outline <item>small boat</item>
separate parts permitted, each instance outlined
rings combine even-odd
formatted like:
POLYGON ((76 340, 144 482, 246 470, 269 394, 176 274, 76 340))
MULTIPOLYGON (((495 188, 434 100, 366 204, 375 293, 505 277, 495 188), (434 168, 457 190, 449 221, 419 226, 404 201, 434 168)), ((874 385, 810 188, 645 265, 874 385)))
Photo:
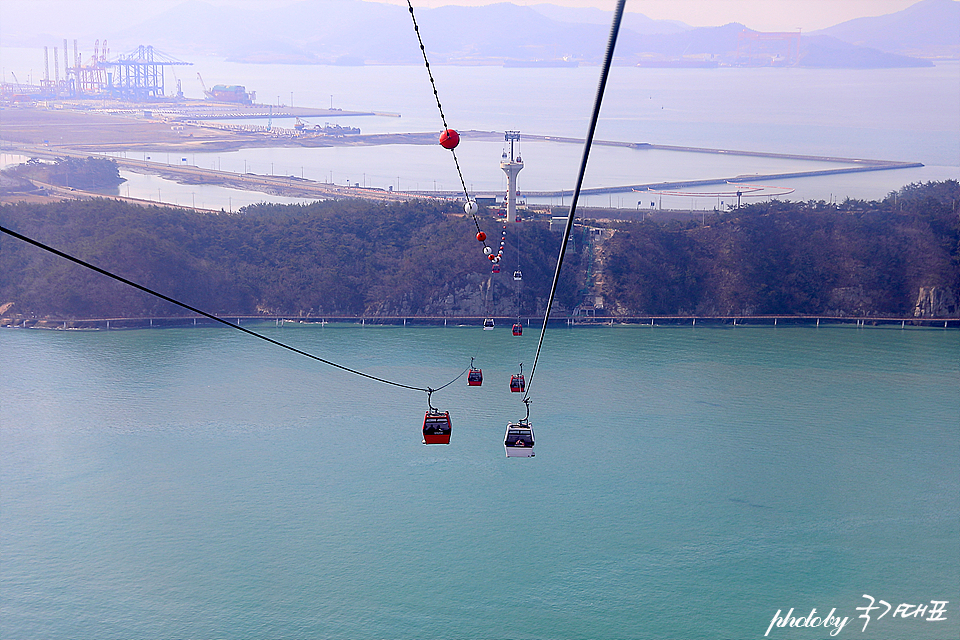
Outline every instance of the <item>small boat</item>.
POLYGON ((516 423, 509 423, 506 425, 504 445, 506 457, 535 457, 534 448, 535 441, 532 426, 527 419, 523 419, 516 423))
POLYGON ((436 410, 432 408, 425 413, 423 428, 423 444, 427 445, 436 444, 449 444, 452 430, 452 426, 449 414, 449 412, 436 410))
POLYGON ((488 318, 484 320, 483 325, 483 329, 486 330, 490 330, 494 329, 495 325, 494 320, 493 318, 488 318))

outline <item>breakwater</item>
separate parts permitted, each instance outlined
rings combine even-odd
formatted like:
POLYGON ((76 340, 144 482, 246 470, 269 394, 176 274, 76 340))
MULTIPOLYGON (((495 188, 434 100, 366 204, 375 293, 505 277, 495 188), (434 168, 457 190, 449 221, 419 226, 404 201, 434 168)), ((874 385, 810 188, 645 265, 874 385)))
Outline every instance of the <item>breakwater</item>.
MULTIPOLYGON (((693 180, 635 184, 581 189, 581 195, 597 195, 619 193, 627 191, 672 190, 739 182, 776 180, 923 167, 921 162, 895 161, 815 155, 792 154, 711 148, 618 141, 599 141, 592 143, 597 146, 608 146, 644 150, 655 150, 717 155, 737 156, 833 163, 845 165, 837 168, 736 176, 693 180)), ((573 189, 552 191, 524 191, 527 197, 549 198, 570 197, 573 189)), ((549 136, 528 135, 524 139, 530 139, 573 144, 583 144, 583 139, 549 136)))

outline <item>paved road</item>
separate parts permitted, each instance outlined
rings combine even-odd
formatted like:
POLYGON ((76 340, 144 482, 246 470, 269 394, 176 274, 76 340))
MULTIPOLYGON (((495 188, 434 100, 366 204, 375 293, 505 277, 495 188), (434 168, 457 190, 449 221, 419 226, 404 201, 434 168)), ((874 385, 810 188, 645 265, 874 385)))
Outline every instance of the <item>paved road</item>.
MULTIPOLYGON (((90 156, 107 157, 116 161, 121 168, 140 173, 154 174, 181 182, 209 184, 294 197, 325 199, 353 198, 382 201, 405 201, 413 199, 437 199, 433 196, 371 188, 360 188, 318 182, 290 176, 275 176, 207 169, 190 165, 173 165, 145 160, 113 157, 41 146, 16 144, 6 145, 22 155, 44 158, 68 157, 85 158, 90 156)), ((60 189, 62 195, 69 195, 74 190, 60 189)))

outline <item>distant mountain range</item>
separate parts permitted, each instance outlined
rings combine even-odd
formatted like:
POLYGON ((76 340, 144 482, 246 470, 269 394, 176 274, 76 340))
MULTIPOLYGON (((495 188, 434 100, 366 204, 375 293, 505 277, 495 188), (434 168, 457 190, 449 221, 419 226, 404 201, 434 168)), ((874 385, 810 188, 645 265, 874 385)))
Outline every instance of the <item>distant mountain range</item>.
MULTIPOLYGON (((311 64, 418 64, 421 58, 406 7, 359 0, 296 1, 281 7, 269 2, 261 9, 224 9, 199 0, 189 0, 138 25, 106 34, 114 53, 130 50, 140 44, 149 44, 177 58, 188 59, 191 54, 212 54, 236 61, 311 64)), ((726 65, 867 68, 930 66, 931 59, 960 58, 960 2, 953 0, 923 0, 905 10, 880 17, 853 20, 800 37, 794 34, 760 38, 747 25, 735 24, 696 29, 677 21, 654 20, 638 13, 626 13, 617 47, 617 64, 659 66, 715 66, 726 65)), ((609 30, 610 11, 543 4, 524 7, 505 2, 475 7, 451 6, 417 9, 416 15, 431 62, 443 64, 502 64, 526 66, 566 66, 598 64, 603 54, 609 30)), ((24 36, 0 27, 7 46, 30 44, 24 36)), ((69 33, 68 39, 86 35, 69 33)))
POLYGON ((953 0, 923 0, 902 11, 884 16, 854 19, 810 34, 830 36, 854 45, 873 48, 892 53, 927 58, 960 59, 960 3, 953 0))

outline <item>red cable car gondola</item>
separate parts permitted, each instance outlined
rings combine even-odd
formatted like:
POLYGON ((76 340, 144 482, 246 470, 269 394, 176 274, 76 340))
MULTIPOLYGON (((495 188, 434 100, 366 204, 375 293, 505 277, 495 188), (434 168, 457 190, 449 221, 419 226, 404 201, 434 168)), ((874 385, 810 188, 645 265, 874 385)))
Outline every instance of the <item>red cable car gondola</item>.
POLYGON ((423 437, 422 443, 425 445, 436 444, 449 444, 452 428, 449 412, 436 409, 432 405, 431 397, 434 390, 428 388, 428 409, 425 414, 422 431, 423 437))
POLYGON ((473 367, 473 358, 471 358, 471 363, 469 371, 467 380, 468 386, 482 386, 482 369, 473 367))
POLYGON ((449 414, 449 412, 436 410, 432 408, 425 413, 423 428, 423 444, 427 445, 434 444, 449 444, 452 430, 452 426, 449 414))
POLYGON ((510 387, 510 392, 525 392, 525 381, 524 376, 522 370, 522 363, 520 363, 520 370, 518 374, 511 376, 510 387))
POLYGON ((522 336, 522 323, 518 322, 513 325, 512 329, 514 337, 515 336, 522 336))

